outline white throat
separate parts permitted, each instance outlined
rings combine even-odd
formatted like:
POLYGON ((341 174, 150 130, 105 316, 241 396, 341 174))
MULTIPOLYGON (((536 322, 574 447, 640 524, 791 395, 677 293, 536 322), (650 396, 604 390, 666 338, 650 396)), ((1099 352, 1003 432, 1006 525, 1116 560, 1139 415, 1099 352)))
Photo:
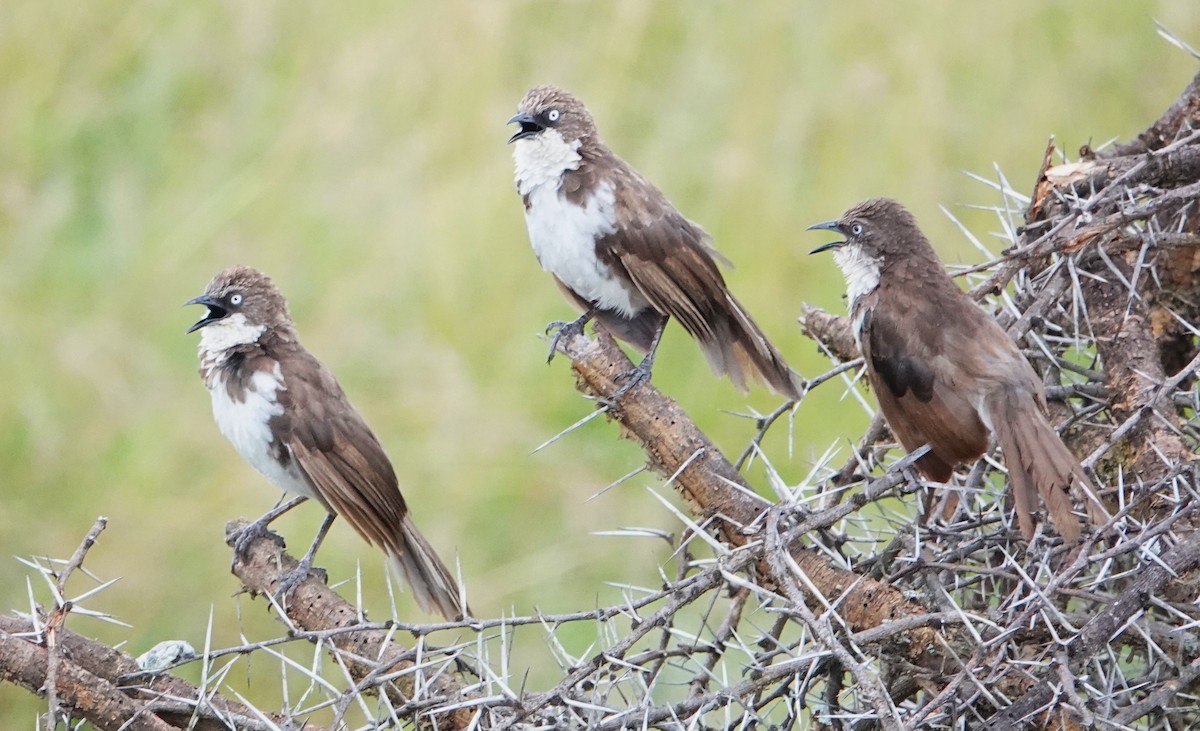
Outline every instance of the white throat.
POLYGON ((252 325, 248 323, 243 313, 238 312, 210 324, 201 329, 200 350, 215 354, 237 346, 257 342, 266 329, 266 325, 252 325))
POLYGON ((516 140, 514 144, 513 156, 515 165, 515 179, 519 194, 528 195, 534 188, 546 183, 552 183, 556 188, 563 173, 569 170, 577 169, 582 158, 578 152, 581 143, 579 139, 567 144, 557 130, 548 128, 533 136, 516 140))
POLYGON ((851 308, 861 298, 874 290, 879 284, 880 271, 879 262, 866 255, 859 245, 848 244, 835 250, 834 257, 836 263, 842 271, 846 281, 848 298, 851 308))

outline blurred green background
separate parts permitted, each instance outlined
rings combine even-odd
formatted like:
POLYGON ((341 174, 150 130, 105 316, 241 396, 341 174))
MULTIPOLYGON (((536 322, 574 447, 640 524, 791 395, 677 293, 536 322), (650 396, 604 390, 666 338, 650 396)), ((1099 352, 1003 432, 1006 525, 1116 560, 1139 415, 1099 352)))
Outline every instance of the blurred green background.
MULTIPOLYGON (((178 307, 228 264, 249 263, 270 273, 288 297, 305 344, 330 366, 390 452, 419 525, 447 558, 458 552, 477 614, 562 612, 620 600, 612 581, 654 586, 668 551, 662 541, 590 535, 627 526, 680 527, 646 490, 660 480, 644 474, 588 503, 586 498, 643 463, 641 452, 600 419, 534 456, 533 448, 589 412, 563 360, 546 366, 542 326, 572 313, 530 253, 503 123, 529 86, 554 81, 586 101, 608 143, 708 230, 737 268, 726 273, 731 286, 796 367, 810 376, 828 367, 794 322, 804 300, 840 312, 842 283, 831 260, 805 256, 823 237, 802 230, 873 194, 897 196, 911 207, 948 261, 982 259, 937 207, 944 204, 984 239, 996 217, 965 206, 1000 204, 999 194, 961 174, 966 169, 995 179, 994 164, 1024 193, 1030 189, 1045 141, 1053 133, 1066 149, 1138 133, 1171 103, 1196 70, 1196 60, 1156 36, 1153 19, 1200 45, 1200 4, 1166 0, 1117 3, 1021 1, 1003 3, 647 2, 52 2, 9 0, 0 5, 0 334, 0 610, 27 609, 26 570, 11 556, 69 556, 98 514, 111 520, 86 567, 120 583, 87 603, 134 625, 129 631, 76 617, 69 626, 141 652, 160 639, 185 638, 200 648, 211 609, 217 647, 279 631, 258 602, 237 604, 222 537, 225 520, 265 512, 278 493, 239 459, 216 430, 196 369, 196 338, 183 332, 201 313, 178 307)), ((656 364, 654 383, 678 400, 723 448, 736 455, 754 432, 751 422, 729 413, 773 409, 778 400, 760 390, 745 396, 713 377, 693 344, 673 325, 656 364)), ((785 479, 799 481, 819 454, 856 436, 867 416, 835 381, 801 406, 790 453, 784 427, 767 440, 768 452, 785 479)), ((362 562, 368 607, 386 617, 382 561, 340 523, 318 558, 339 581, 362 562)), ((0 728, 29 728, 43 704, 22 690, 1 686, 0 728)), ((309 505, 277 524, 295 548, 307 545, 321 512, 309 505)), ((554 673, 536 666, 532 690, 554 673)), ((541 665, 534 652, 513 662, 541 665)), ((406 598, 400 615, 419 618, 406 598)))

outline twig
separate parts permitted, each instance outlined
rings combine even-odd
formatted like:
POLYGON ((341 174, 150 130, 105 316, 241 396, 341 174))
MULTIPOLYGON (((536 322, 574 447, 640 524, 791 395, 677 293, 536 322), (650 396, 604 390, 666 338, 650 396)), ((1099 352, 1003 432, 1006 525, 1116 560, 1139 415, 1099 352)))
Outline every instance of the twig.
MULTIPOLYGON (((790 554, 780 536, 777 513, 771 512, 768 517, 766 547, 769 564, 775 577, 785 579, 780 582, 785 593, 791 601, 791 609, 798 614, 819 641, 855 679, 856 689, 874 709, 879 722, 884 729, 899 731, 903 724, 898 712, 876 674, 854 656, 835 638, 829 617, 820 620, 809 607, 801 588, 802 584, 814 598, 822 598, 821 594, 800 566, 790 558, 790 554)), ((837 616, 831 607, 828 613, 837 616)))
MULTIPOLYGON (((1164 556, 1162 562, 1145 565, 1131 586, 1092 619, 1067 645, 1067 656, 1073 665, 1090 658, 1107 645, 1135 613, 1141 611, 1148 603, 1151 596, 1160 591, 1169 580, 1200 565, 1200 532, 1195 532, 1186 542, 1175 547, 1164 556)), ((1054 691, 1049 681, 1051 671, 1042 673, 1038 684, 1015 702, 990 718, 984 729, 1013 729, 1022 727, 1053 700, 1054 691)))
POLYGON ((48 710, 45 723, 47 731, 53 731, 57 728, 59 710, 57 692, 59 667, 61 660, 61 649, 59 645, 58 637, 73 606, 73 602, 64 599, 66 584, 72 573, 81 566, 88 552, 107 525, 107 517, 100 516, 96 521, 65 566, 59 573, 56 581, 55 604, 45 625, 45 644, 48 651, 48 664, 46 674, 45 688, 48 710))

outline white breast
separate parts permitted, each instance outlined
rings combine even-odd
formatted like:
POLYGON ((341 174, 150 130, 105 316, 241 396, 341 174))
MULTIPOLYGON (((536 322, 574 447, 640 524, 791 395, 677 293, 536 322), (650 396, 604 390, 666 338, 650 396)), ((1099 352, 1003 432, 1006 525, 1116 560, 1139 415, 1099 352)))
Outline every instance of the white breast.
POLYGON ((596 239, 616 231, 612 186, 604 186, 593 194, 582 207, 571 203, 554 187, 547 184, 535 187, 530 194, 530 204, 526 212, 526 221, 532 247, 543 269, 552 273, 579 296, 605 309, 614 310, 631 317, 648 306, 648 302, 636 290, 615 276, 610 268, 598 259, 596 253, 596 239))
POLYGON ((562 173, 578 167, 580 159, 576 151, 578 143, 573 146, 565 145, 555 130, 547 130, 535 137, 516 141, 514 155, 518 191, 528 199, 525 215, 531 245, 543 270, 550 272, 581 297, 605 309, 614 310, 631 317, 648 306, 648 301, 616 276, 596 256, 596 240, 617 230, 615 210, 615 195, 611 184, 603 184, 587 198, 583 206, 572 203, 561 192, 562 173))
POLYGON ((577 169, 582 159, 578 152, 581 143, 577 140, 569 144, 564 141, 560 133, 553 129, 545 129, 539 134, 515 141, 513 152, 516 173, 515 178, 519 194, 526 196, 534 187, 549 183, 557 188, 564 172, 577 169))
POLYGON ((848 299, 852 303, 871 292, 878 286, 880 274, 879 262, 864 254, 860 246, 849 244, 838 249, 834 253, 835 261, 843 273, 846 281, 848 299))
POLYGON ((290 461, 285 469, 275 457, 273 445, 274 439, 269 425, 270 419, 283 413, 283 407, 278 401, 277 394, 286 388, 280 368, 278 362, 272 371, 259 371, 250 379, 249 388, 242 399, 231 397, 224 383, 224 368, 210 367, 206 384, 211 394, 213 414, 220 431, 228 439, 245 461, 284 491, 316 499, 316 492, 297 467, 294 461, 290 461))
POLYGON ((852 330, 857 347, 862 351, 862 331, 867 309, 857 306, 861 299, 872 292, 879 284, 880 269, 877 261, 865 255, 860 246, 848 244, 834 251, 835 261, 842 271, 846 281, 848 302, 852 320, 852 330))

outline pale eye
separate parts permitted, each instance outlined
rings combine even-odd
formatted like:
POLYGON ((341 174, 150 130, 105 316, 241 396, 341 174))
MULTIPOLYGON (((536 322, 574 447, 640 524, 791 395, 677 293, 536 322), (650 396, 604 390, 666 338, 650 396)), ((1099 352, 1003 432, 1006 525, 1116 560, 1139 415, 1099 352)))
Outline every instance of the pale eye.
POLYGON ((851 233, 856 236, 858 236, 862 234, 864 230, 863 224, 854 224, 851 228, 851 233))
POLYGON ((235 306, 240 305, 243 299, 242 295, 239 293, 234 293, 230 298, 230 303, 235 306))
POLYGON ((546 116, 548 121, 552 123, 557 122, 560 116, 560 111, 556 109, 552 109, 548 111, 546 116))

